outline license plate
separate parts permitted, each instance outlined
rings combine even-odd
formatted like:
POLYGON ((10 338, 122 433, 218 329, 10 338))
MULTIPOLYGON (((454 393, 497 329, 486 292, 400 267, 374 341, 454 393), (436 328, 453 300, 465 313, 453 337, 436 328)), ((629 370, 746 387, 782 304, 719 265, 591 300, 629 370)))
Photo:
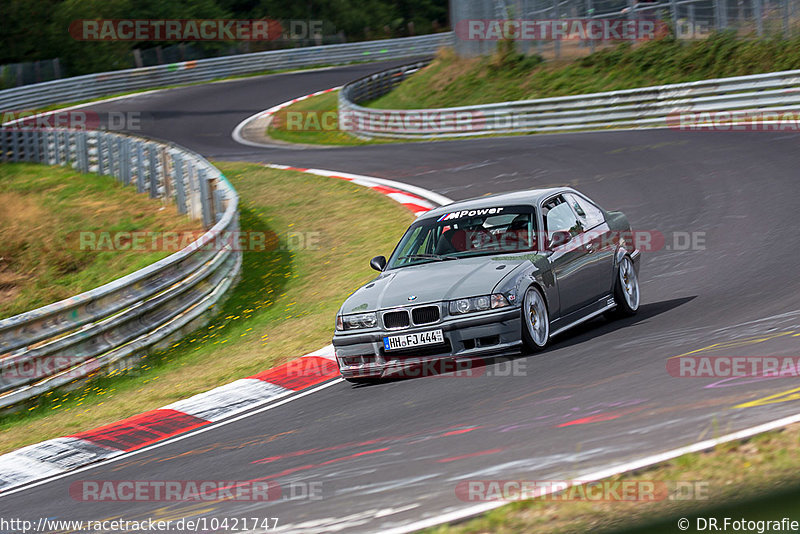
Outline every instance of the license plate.
POLYGON ((384 346, 385 350, 396 350, 428 345, 444 343, 443 330, 436 330, 392 336, 387 336, 383 338, 384 346))

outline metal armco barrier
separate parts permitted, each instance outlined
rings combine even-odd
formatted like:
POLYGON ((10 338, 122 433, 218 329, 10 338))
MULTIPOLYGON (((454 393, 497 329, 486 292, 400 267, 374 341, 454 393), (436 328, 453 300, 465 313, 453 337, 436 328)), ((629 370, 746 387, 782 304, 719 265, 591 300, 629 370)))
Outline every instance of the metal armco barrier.
POLYGON ((175 202, 178 210, 204 222, 207 231, 189 246, 147 267, 80 295, 0 321, 0 408, 7 407, 100 371, 115 368, 154 349, 166 346, 207 321, 241 271, 241 250, 233 246, 238 229, 238 195, 222 173, 200 156, 181 148, 144 139, 96 131, 0 129, 0 162, 31 162, 72 167, 82 172, 93 172, 114 177, 122 183, 135 185, 140 193, 175 202))
POLYGON ((0 91, 0 111, 17 111, 33 109, 57 103, 73 102, 142 89, 204 81, 233 76, 267 71, 349 63, 353 62, 397 59, 434 54, 440 47, 452 45, 454 35, 450 32, 412 37, 271 51, 190 61, 180 63, 86 75, 0 91))
MULTIPOLYGON (((88 292, 0 321, 0 410, 101 371, 120 367, 153 349, 164 347, 206 322, 241 272, 242 252, 233 248, 238 230, 238 196, 221 172, 199 155, 176 146, 133 137, 97 131, 10 129, 0 129, 0 161, 67 165, 82 171, 112 176, 152 198, 165 198, 175 202, 179 211, 202 221, 207 232, 193 244, 143 269, 88 292)), ((175 64, 86 75, 0 91, 0 111, 13 113, 54 104, 91 99, 125 92, 275 70, 430 55, 453 42, 453 33, 441 33, 414 37, 263 52, 185 62, 175 64)))
POLYGON ((437 109, 393 110, 368 108, 358 105, 387 93, 411 73, 424 66, 423 62, 387 70, 358 80, 344 86, 339 95, 340 125, 350 133, 363 138, 433 139, 498 134, 569 131, 624 127, 681 127, 681 113, 692 113, 737 111, 790 110, 800 109, 800 70, 788 71, 590 94, 437 109))

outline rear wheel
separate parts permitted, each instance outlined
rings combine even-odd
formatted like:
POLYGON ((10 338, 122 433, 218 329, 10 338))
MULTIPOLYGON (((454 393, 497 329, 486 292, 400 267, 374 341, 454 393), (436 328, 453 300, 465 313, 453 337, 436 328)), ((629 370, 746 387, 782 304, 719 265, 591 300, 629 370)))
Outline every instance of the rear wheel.
POLYGON ((549 340, 550 330, 549 315, 545 301, 540 291, 535 287, 529 287, 524 298, 522 310, 522 337, 525 347, 530 351, 535 352, 544 349, 549 340))
POLYGON ((619 263, 614 289, 614 300, 617 307, 608 315, 611 318, 622 316, 631 316, 636 314, 638 310, 640 302, 640 295, 638 277, 634 267, 632 259, 626 255, 619 263))

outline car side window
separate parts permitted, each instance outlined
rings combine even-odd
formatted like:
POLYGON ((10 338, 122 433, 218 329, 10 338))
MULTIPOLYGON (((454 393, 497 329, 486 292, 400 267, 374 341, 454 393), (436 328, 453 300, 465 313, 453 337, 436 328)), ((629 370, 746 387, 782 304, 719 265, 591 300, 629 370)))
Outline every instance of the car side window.
POLYGON ((581 196, 569 193, 565 195, 585 229, 590 229, 603 223, 604 219, 603 212, 596 206, 581 196))
POLYGON ((570 231, 574 236, 583 230, 575 214, 569 204, 560 195, 548 201, 543 206, 543 212, 548 240, 552 238, 554 232, 559 231, 570 231))

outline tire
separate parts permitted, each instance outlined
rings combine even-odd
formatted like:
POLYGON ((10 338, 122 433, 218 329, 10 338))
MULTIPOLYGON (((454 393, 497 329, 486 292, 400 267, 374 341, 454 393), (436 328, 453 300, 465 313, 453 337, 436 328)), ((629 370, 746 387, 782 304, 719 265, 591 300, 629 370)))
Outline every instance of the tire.
POLYGON ((545 300, 541 293, 537 288, 532 286, 526 291, 521 312, 522 317, 522 337, 523 343, 526 349, 531 352, 537 352, 543 350, 546 346, 549 340, 550 334, 550 329, 549 314, 545 300))
POLYGON ((639 309, 640 301, 640 294, 638 278, 632 259, 626 254, 619 264, 615 278, 614 291, 613 295, 616 307, 605 315, 611 319, 621 317, 627 317, 635 315, 639 309))

